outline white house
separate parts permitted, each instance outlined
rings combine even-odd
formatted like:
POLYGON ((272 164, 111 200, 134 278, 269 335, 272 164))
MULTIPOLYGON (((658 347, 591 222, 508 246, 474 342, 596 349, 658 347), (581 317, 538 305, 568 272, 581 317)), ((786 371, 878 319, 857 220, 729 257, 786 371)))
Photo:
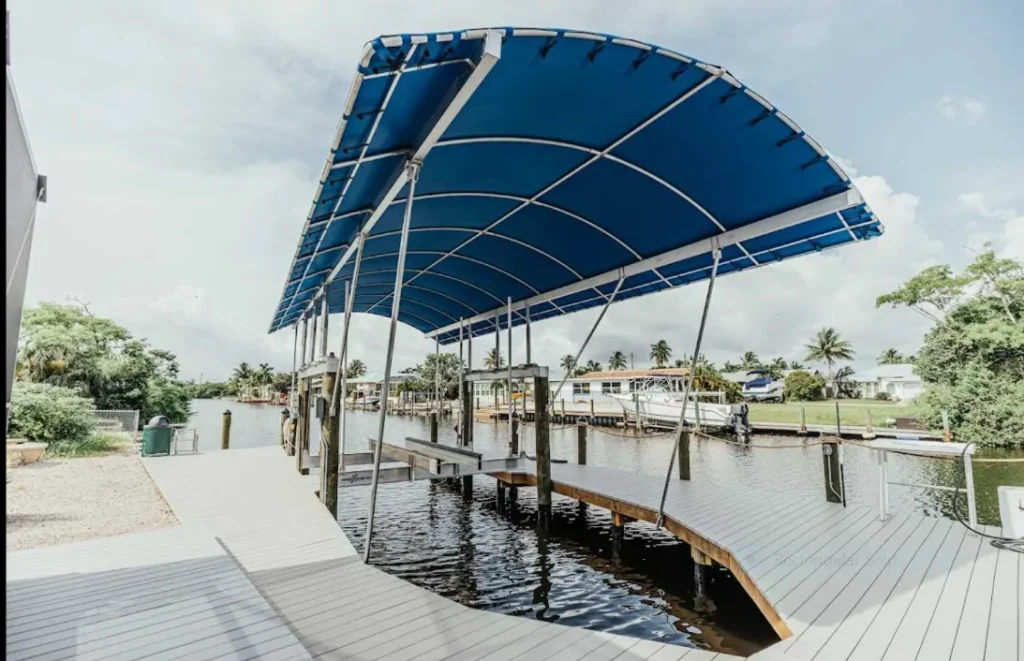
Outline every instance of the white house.
POLYGON ((551 392, 551 399, 556 402, 563 400, 567 403, 580 402, 615 405, 616 401, 607 395, 635 392, 645 381, 661 378, 681 378, 686 376, 689 371, 685 368, 665 368, 663 369, 644 369, 592 372, 568 379, 560 391, 556 391, 562 378, 551 377, 549 381, 551 392))
POLYGON ((920 378, 914 371, 912 364, 889 364, 877 366, 869 370, 855 374, 849 379, 858 386, 864 398, 875 398, 879 392, 886 392, 893 400, 909 400, 923 392, 924 387, 920 378))

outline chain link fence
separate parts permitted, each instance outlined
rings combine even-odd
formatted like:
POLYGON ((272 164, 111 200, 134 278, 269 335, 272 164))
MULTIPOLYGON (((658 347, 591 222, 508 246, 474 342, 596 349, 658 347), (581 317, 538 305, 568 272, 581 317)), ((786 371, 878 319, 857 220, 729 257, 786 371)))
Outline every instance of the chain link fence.
POLYGON ((94 410, 94 415, 96 422, 96 432, 106 434, 124 436, 133 441, 139 440, 139 422, 140 410, 94 410))

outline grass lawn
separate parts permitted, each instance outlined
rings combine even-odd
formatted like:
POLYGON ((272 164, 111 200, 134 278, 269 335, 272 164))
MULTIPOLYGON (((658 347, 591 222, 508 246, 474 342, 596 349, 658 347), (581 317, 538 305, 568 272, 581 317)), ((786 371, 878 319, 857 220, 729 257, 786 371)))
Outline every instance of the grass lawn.
MULTIPOLYGON (((806 423, 811 424, 836 424, 835 402, 830 400, 817 402, 750 403, 750 422, 782 422, 799 423, 801 407, 806 411, 806 423)), ((873 400, 839 400, 841 425, 858 426, 866 425, 867 411, 870 411, 873 425, 879 427, 887 426, 885 420, 914 415, 914 408, 902 402, 888 402, 873 400)))

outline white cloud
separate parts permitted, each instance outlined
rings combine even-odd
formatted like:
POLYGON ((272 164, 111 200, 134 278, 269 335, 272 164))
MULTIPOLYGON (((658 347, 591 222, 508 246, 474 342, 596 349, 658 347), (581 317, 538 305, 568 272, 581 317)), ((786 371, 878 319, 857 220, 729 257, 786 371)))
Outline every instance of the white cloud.
MULTIPOLYGON (((628 35, 684 50, 695 38, 716 36, 722 28, 738 36, 734 61, 756 62, 755 68, 786 70, 804 57, 775 60, 779 39, 796 16, 811 16, 790 31, 800 38, 787 48, 815 49, 830 28, 832 0, 691 2, 683 9, 673 1, 636 3, 625 13, 617 3, 569 4, 531 0, 505 4, 456 1, 443 4, 380 0, 372 3, 238 2, 217 3, 12 3, 13 71, 37 161, 50 180, 49 203, 40 211, 32 257, 28 302, 77 296, 153 343, 178 353, 185 377, 223 378, 240 360, 291 368, 292 333, 265 334, 349 86, 353 64, 363 43, 377 34, 486 25, 557 25, 628 35)), ((798 359, 804 339, 823 324, 837 326, 868 359, 887 344, 914 351, 922 325, 909 311, 874 311, 873 300, 937 257, 939 248, 917 220, 917 198, 893 190, 882 177, 860 176, 855 179, 888 229, 878 240, 726 278, 717 287, 706 351, 721 361, 746 349, 798 359)), ((588 355, 604 362, 611 349, 631 350, 645 364, 649 343, 663 337, 681 354, 689 352, 704 290, 701 285, 613 306, 588 355)), ((562 354, 574 351, 597 311, 537 324, 534 359, 555 365, 562 354)), ((366 315, 354 321, 352 353, 380 371, 388 320, 366 315)), ((395 364, 399 368, 419 361, 434 345, 413 329, 400 326, 395 364)), ((341 319, 332 319, 331 348, 336 351, 341 319)), ((494 338, 476 341, 477 363, 494 338)), ((693 54, 716 60, 715 52, 693 54)))
POLYGON ((969 125, 977 124, 984 116, 987 109, 985 103, 980 100, 966 96, 959 96, 945 95, 938 100, 936 106, 941 116, 949 121, 956 121, 960 120, 969 125))
POLYGON ((992 241, 1001 257, 1005 257, 1024 260, 1024 215, 1011 208, 1000 208, 991 206, 984 194, 979 192, 959 194, 958 199, 961 208, 987 221, 995 221, 986 223, 976 222, 976 230, 970 234, 968 248, 972 253, 980 250, 985 243, 992 241))

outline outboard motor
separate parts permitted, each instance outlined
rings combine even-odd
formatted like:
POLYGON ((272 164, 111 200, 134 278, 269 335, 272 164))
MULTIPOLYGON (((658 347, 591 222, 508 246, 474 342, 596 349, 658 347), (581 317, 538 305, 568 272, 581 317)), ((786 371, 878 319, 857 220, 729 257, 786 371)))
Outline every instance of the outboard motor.
POLYGON ((751 429, 748 418, 749 408, 746 403, 739 403, 737 404, 732 404, 730 412, 733 431, 738 440, 745 443, 749 441, 749 437, 752 430, 751 429))

